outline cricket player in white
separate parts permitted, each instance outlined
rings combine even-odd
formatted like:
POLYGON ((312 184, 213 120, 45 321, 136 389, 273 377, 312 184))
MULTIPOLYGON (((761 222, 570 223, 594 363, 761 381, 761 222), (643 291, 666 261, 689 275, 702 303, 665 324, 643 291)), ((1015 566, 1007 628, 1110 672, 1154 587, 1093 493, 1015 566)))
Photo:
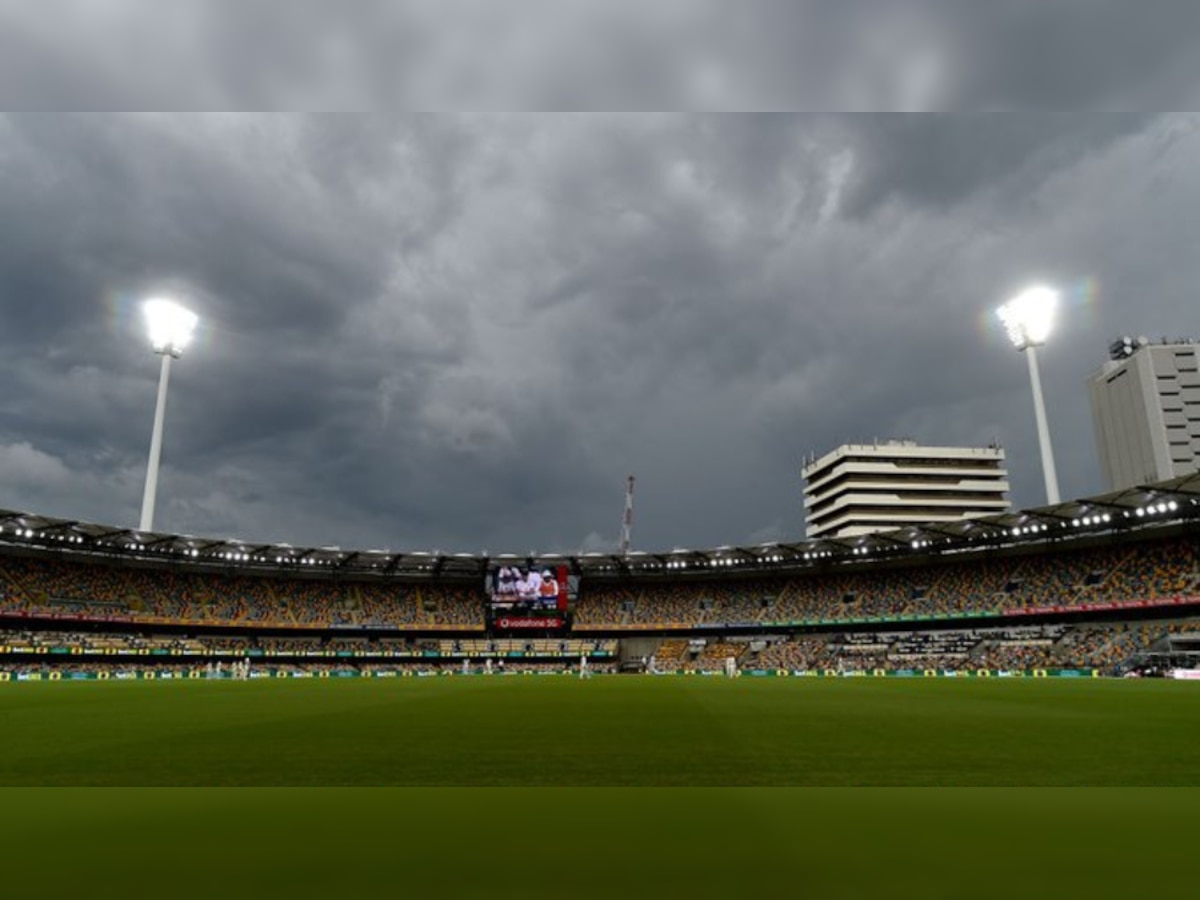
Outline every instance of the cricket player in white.
POLYGON ((580 659, 579 672, 581 680, 590 679, 591 675, 588 665, 586 654, 581 654, 580 659))
POLYGON ((522 599, 531 600, 537 600, 540 596, 542 581, 542 576, 536 569, 531 569, 526 576, 524 581, 519 583, 519 592, 522 599))

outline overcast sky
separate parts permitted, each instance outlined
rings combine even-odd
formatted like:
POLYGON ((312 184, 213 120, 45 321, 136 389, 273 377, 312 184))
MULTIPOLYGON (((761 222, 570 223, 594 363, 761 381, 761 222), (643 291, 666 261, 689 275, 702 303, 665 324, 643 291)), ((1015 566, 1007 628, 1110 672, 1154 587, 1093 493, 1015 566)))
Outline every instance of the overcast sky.
MULTIPOLYGON (((957 21, 916 12, 895 21, 912 53, 879 52, 861 16, 829 14, 830 28, 857 51, 856 65, 828 72, 821 86, 842 109, 1007 108, 1011 113, 887 114, 8 114, 0 122, 0 507, 127 525, 137 523, 158 371, 138 314, 141 299, 166 292, 201 314, 200 337, 173 369, 157 518, 158 530, 342 547, 511 552, 616 548, 627 473, 638 476, 634 545, 643 549, 691 548, 802 537, 801 458, 849 442, 901 436, 935 444, 1004 444, 1018 506, 1043 502, 1027 368, 994 321, 993 307, 1029 283, 1047 281, 1065 292, 1060 325, 1040 358, 1064 496, 1102 491, 1084 383, 1118 334, 1200 335, 1200 120, 1188 115, 1100 112, 1160 98, 1195 99, 1194 5, 1165 4, 1175 17, 1124 20, 1119 4, 1091 3, 1101 13, 1080 38, 1065 22, 1043 58, 1006 59, 991 37, 1028 41, 1024 20, 957 21)), ((738 69, 695 34, 664 62, 629 34, 620 74, 606 55, 576 80, 551 77, 575 47, 586 64, 587 33, 574 19, 550 22, 509 59, 468 73, 446 62, 399 70, 343 64, 284 91, 290 48, 324 30, 319 6, 300 13, 254 57, 220 20, 188 21, 187 37, 150 54, 148 87, 174 91, 175 108, 321 105, 322 95, 408 85, 404 100, 475 90, 476 108, 581 106, 590 95, 610 106, 778 107, 825 51, 790 10, 759 3, 739 34, 761 52, 757 66, 738 69), (789 58, 787 35, 811 52, 789 58)), ((23 84, 10 108, 103 107, 131 94, 120 40, 138 31, 103 19, 57 31, 2 4, 0 84, 23 84), (104 36, 94 53, 76 53, 87 27, 104 36)), ((374 26, 382 42, 420 31, 418 18, 374 26)), ((669 3, 637 35, 675 34, 669 3)))

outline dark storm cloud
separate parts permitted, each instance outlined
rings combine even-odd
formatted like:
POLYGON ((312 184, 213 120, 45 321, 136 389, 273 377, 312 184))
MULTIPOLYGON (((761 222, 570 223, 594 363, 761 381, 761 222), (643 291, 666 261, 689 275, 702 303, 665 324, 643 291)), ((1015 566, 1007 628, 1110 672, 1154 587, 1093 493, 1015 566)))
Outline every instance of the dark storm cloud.
POLYGON ((990 114, 917 116, 895 114, 852 117, 846 125, 858 133, 852 140, 863 151, 856 162, 859 173, 848 191, 843 211, 848 215, 861 215, 888 200, 947 209, 978 192, 990 192, 1019 205, 1058 168, 1076 164, 1094 149, 1102 152, 1113 140, 1144 127, 1149 115, 1111 114, 1102 117, 1046 114, 1016 117, 990 114))
POLYGON ((0 371, 10 388, 0 409, 0 505, 128 524, 136 519, 158 364, 144 343, 134 301, 156 290, 180 294, 202 314, 202 335, 173 369, 158 522, 162 529, 307 543, 419 549, 515 551, 614 547, 626 474, 638 475, 636 542, 643 547, 705 546, 799 536, 801 529, 799 460, 844 441, 906 436, 933 443, 983 444, 997 437, 1008 447, 1018 503, 1038 502, 1040 481, 1025 367, 991 323, 993 306, 1034 278, 1063 285, 1070 302, 1042 362, 1065 494, 1100 490, 1082 382, 1114 334, 1193 332, 1197 270, 1188 227, 1200 187, 1194 119, 1103 116, 908 117, 603 115, 314 116, 12 116, 0 122, 0 371))
POLYGON ((736 4, 707 0, 527 0, 517 5, 478 0, 388 2, 368 0, 340 6, 314 0, 246 0, 240 3, 48 0, 35 4, 0 1, 0 84, 9 109, 489 109, 960 110, 1181 109, 1193 105, 1200 68, 1200 9, 1190 0, 1014 0, 968 4, 952 0, 750 0, 736 4))

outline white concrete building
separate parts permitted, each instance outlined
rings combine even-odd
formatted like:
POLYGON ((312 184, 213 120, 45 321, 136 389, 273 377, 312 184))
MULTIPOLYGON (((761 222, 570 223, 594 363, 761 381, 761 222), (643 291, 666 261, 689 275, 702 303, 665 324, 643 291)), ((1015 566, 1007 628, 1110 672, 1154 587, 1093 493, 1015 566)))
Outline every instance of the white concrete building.
POLYGON ((803 466, 807 537, 845 537, 898 528, 908 525, 958 521, 973 517, 1003 513, 1009 509, 1007 472, 1004 466, 1005 454, 999 447, 978 448, 921 446, 912 441, 892 441, 866 445, 844 445, 803 466))
POLYGON ((1098 451, 1108 490, 1119 490, 1135 485, 1162 481, 1195 472, 1200 466, 1200 346, 1193 342, 1176 341, 1151 344, 1144 338, 1123 338, 1110 345, 1110 360, 1088 382, 1098 451))

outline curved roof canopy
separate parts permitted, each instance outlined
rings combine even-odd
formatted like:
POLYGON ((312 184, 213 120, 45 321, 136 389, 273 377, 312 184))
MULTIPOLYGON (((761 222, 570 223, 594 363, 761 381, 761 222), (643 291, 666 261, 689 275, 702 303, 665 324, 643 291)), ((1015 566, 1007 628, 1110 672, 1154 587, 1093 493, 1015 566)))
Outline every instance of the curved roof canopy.
POLYGON ((1092 534, 1143 528, 1183 520, 1200 520, 1200 472, 1165 482, 1138 486, 1103 495, 963 521, 912 526, 856 537, 830 538, 695 550, 677 549, 665 552, 476 554, 430 551, 352 550, 157 533, 11 511, 0 511, 0 546, 19 547, 80 557, 121 558, 212 568, 295 574, 326 572, 358 577, 465 580, 484 577, 489 566, 501 559, 539 565, 568 565, 574 573, 597 577, 709 575, 803 569, 833 564, 1062 540, 1092 534))

